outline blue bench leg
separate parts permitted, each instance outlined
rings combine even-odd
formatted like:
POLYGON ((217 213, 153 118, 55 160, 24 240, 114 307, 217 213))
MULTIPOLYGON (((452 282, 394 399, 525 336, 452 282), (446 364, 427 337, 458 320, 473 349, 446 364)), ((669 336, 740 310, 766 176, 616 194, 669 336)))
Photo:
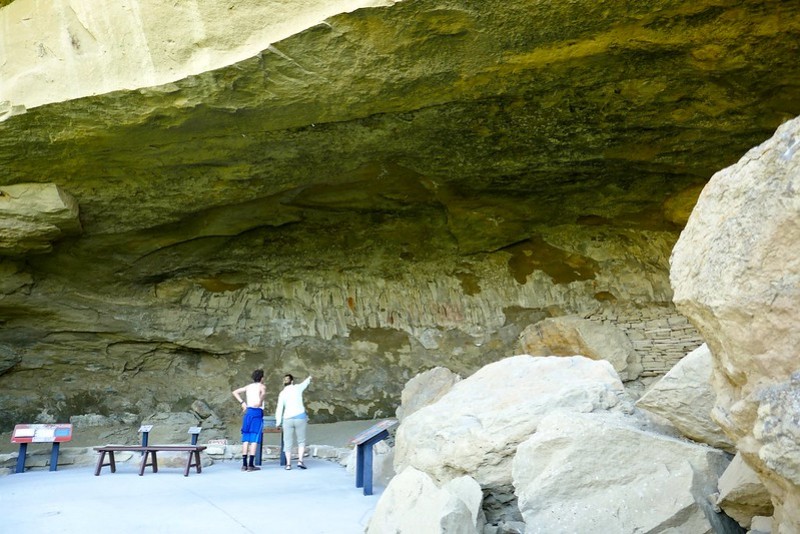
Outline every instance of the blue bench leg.
POLYGON ((16 469, 16 473, 23 473, 25 469, 26 454, 27 448, 27 443, 20 443, 19 450, 19 455, 17 460, 16 469))
POLYGON ((54 442, 52 448, 51 452, 50 465, 50 471, 56 471, 57 469, 58 459, 60 444, 59 442, 54 442))

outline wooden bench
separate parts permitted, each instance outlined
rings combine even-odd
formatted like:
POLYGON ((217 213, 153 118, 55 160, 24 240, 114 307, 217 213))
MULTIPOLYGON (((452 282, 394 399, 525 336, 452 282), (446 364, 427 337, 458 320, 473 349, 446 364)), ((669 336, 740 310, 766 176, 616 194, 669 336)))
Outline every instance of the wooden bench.
POLYGON ((157 454, 159 451, 172 452, 189 452, 183 475, 188 477, 191 467, 195 467, 197 473, 201 473, 202 469, 200 457, 200 452, 208 448, 203 445, 150 445, 146 446, 136 445, 108 445, 101 447, 95 447, 94 450, 100 453, 94 475, 99 476, 103 467, 109 466, 112 473, 116 472, 116 468, 114 452, 140 452, 144 453, 140 465, 139 472, 139 476, 143 476, 146 468, 151 465, 153 473, 158 472, 157 454), (108 454, 108 462, 105 462, 106 456, 108 454))

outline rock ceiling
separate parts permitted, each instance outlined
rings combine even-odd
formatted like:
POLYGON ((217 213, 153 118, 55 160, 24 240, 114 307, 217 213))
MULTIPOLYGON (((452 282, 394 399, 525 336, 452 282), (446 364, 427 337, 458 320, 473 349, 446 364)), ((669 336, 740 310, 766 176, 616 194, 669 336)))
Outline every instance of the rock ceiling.
MULTIPOLYGON (((167 85, 91 97, 39 107, 4 122, 0 134, 3 183, 54 182, 79 200, 85 240, 101 248, 129 245, 118 253, 135 260, 190 240, 285 227, 289 233, 312 236, 343 224, 360 243, 370 235, 396 234, 397 226, 420 227, 431 242, 466 253, 496 249, 526 238, 537 225, 567 222, 665 227, 663 201, 706 180, 770 134, 778 124, 800 112, 797 55, 800 47, 798 9, 779 2, 708 2, 666 2, 636 7, 627 2, 542 3, 538 2, 408 2, 341 15, 274 45, 254 58, 167 85)), ((291 240, 279 249, 282 255, 303 249, 291 240)), ((421 236, 396 236, 409 242, 421 236)))
MULTIPOLYGON (((794 2, 713 0, 640 2, 583 0, 578 2, 418 0, 345 12, 269 45, 251 58, 157 86, 121 90, 37 106, 0 121, 0 185, 55 184, 79 204, 81 230, 52 241, 52 250, 7 251, 0 300, 0 336, 10 369, 47 334, 102 330, 117 342, 150 339, 154 332, 197 324, 181 284, 192 283, 211 295, 239 290, 252 282, 342 272, 387 280, 448 258, 453 269, 477 255, 531 248, 545 250, 540 237, 558 227, 666 232, 675 240, 702 185, 718 170, 732 163, 800 111, 800 5, 794 2), (180 293, 183 316, 167 327, 144 326, 119 310, 135 302, 154 310, 152 295, 168 299, 180 293)), ((187 334, 175 344, 221 354, 224 342, 208 344, 204 336, 187 334)), ((82 350, 108 352, 114 343, 107 339, 82 350)), ((472 273, 462 274, 461 287, 469 294, 472 273)), ((563 254, 549 261, 551 270, 567 261, 563 254)))

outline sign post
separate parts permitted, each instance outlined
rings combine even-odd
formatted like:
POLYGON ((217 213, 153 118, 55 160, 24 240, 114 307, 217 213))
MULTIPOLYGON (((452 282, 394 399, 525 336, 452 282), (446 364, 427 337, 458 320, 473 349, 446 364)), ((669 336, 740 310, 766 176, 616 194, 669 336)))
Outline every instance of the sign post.
POLYGON ((385 439, 389 436, 388 430, 399 422, 391 419, 382 421, 376 424, 357 435, 350 441, 357 446, 356 481, 356 488, 363 487, 363 495, 373 495, 372 487, 373 483, 373 448, 374 444, 385 439))
POLYGON ((149 432, 153 429, 153 425, 141 425, 137 432, 142 433, 142 441, 141 443, 143 447, 148 446, 149 432))
POLYGON ((189 428, 188 433, 191 434, 191 445, 197 445, 199 434, 201 432, 202 428, 198 426, 194 426, 189 428))

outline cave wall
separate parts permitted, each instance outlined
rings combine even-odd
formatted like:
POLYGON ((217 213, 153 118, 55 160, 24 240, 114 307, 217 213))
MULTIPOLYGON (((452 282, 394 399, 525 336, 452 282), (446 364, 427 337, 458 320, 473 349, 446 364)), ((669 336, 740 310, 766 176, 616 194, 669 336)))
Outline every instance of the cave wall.
POLYGON ((153 415, 190 412, 235 440, 238 414, 229 391, 245 383, 254 367, 265 367, 272 403, 283 372, 317 377, 307 399, 315 421, 391 416, 405 380, 422 370, 441 364, 463 374, 516 351, 522 329, 549 316, 577 315, 623 328, 644 362, 646 379, 657 376, 700 341, 671 306, 668 257, 708 177, 769 136, 780 123, 800 113, 800 5, 770 0, 511 2, 485 1, 327 2, 196 2, 190 8, 151 1, 112 3, 18 0, 0 8, 0 47, 6 59, 0 72, 0 432, 17 422, 75 419, 88 426, 132 426, 153 415), (33 190, 62 201, 48 204, 33 190))
MULTIPOLYGON (((118 299, 73 295, 69 300, 70 311, 58 314, 64 329, 40 335, 45 326, 35 314, 27 322, 27 334, 14 325, 20 340, 9 350, 16 356, 0 377, 4 402, 3 423, 8 429, 17 421, 62 421, 94 413, 93 425, 129 425, 160 413, 188 412, 197 400, 208 407, 208 414, 221 421, 220 437, 236 438, 238 411, 229 391, 248 382, 252 369, 265 368, 268 388, 268 409, 273 409, 282 373, 314 374, 314 386, 306 394, 313 422, 394 416, 404 382, 420 371, 442 364, 465 377, 486 364, 520 352, 519 337, 524 328, 548 317, 576 314, 612 324, 625 331, 644 362, 644 377, 659 376, 687 351, 702 343, 695 331, 671 306, 666 262, 677 233, 617 231, 601 228, 562 228, 514 248, 469 258, 445 257, 424 264, 414 263, 390 278, 367 277, 326 269, 272 279, 268 275, 231 283, 223 277, 174 279, 154 284, 140 294, 118 299)), ((54 276, 31 286, 27 299, 46 298, 56 293, 54 276)))

